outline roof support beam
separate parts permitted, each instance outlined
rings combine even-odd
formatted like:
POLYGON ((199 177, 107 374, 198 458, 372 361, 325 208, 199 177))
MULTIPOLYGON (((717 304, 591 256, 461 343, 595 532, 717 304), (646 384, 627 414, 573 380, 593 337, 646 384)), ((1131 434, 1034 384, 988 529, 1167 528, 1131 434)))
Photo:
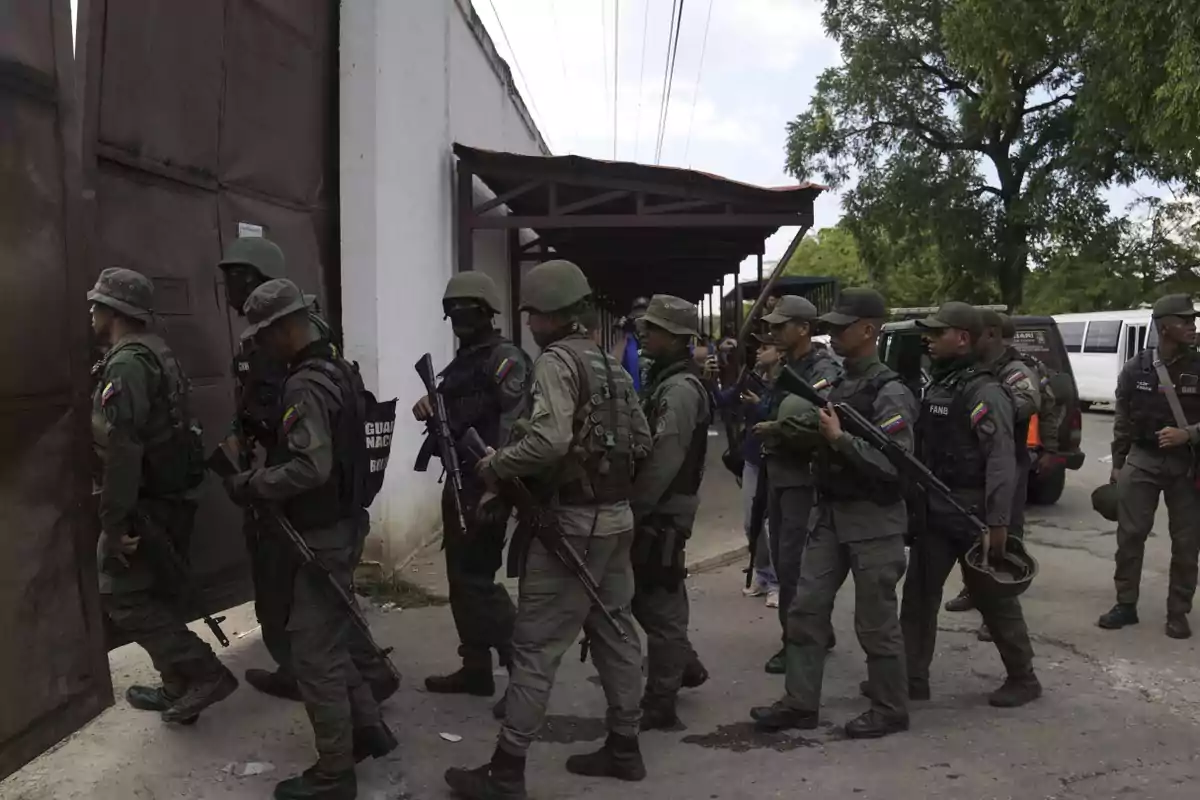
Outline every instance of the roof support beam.
POLYGON ((481 229, 531 228, 543 230, 573 228, 593 229, 606 228, 775 228, 787 226, 809 227, 812 223, 812 214, 807 212, 795 213, 639 215, 633 214, 620 214, 585 216, 517 216, 513 215, 477 218, 473 221, 473 227, 481 229))
POLYGON ((498 207, 504 204, 508 201, 521 196, 543 185, 545 181, 537 180, 533 180, 522 184, 487 201, 474 208, 475 215, 481 215, 498 207))

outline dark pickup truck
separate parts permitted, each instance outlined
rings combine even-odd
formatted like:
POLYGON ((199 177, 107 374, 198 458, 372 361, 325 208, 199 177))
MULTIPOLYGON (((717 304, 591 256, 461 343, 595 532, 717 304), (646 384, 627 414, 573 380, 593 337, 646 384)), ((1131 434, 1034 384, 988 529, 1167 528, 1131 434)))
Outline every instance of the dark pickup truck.
MULTIPOLYGON (((1037 426, 1033 423, 1027 445, 1031 450, 1031 472, 1028 486, 1027 503, 1045 506, 1057 502, 1065 486, 1065 470, 1078 470, 1084 462, 1084 454, 1081 450, 1082 420, 1077 388, 1065 346, 1055 321, 1051 317, 1033 316, 1018 316, 1013 318, 1016 331, 1014 345, 1019 351, 1033 355, 1045 364, 1055 376, 1054 383, 1059 403, 1065 403, 1067 410, 1058 433, 1057 456, 1049 468, 1038 472, 1037 465, 1045 446, 1037 439, 1037 426)), ((905 381, 920 398, 929 381, 929 360, 921 333, 913 320, 885 323, 880 336, 880 357, 903 377, 905 381)))

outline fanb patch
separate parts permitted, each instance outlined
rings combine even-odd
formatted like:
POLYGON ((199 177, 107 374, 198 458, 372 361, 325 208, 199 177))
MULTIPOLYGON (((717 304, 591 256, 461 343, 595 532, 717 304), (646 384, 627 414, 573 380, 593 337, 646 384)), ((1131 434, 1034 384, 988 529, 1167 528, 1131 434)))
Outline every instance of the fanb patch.
POLYGON ((298 422, 301 416, 299 407, 294 405, 288 408, 284 414, 282 421, 282 429, 284 436, 287 436, 296 423, 298 422))

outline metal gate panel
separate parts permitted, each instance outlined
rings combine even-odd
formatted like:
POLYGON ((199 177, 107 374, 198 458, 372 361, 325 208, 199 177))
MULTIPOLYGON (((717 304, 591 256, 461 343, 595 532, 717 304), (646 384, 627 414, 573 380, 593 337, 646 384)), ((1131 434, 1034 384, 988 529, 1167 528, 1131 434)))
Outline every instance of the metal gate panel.
POLYGON ((0 356, 6 365, 0 377, 0 545, 0 745, 0 779, 88 721, 113 700, 95 578, 95 530, 90 505, 88 402, 88 336, 79 211, 79 158, 71 44, 71 20, 68 0, 0 0, 0 295, 7 300, 5 314, 0 315, 0 356))

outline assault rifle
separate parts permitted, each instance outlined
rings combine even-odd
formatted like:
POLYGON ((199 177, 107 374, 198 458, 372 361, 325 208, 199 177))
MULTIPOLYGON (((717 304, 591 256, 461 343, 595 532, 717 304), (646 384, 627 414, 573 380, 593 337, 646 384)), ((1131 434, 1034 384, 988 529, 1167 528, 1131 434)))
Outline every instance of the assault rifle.
MULTIPOLYGON (((520 479, 510 479, 501 483, 502 494, 517 510, 518 516, 529 528, 530 532, 581 583, 593 606, 613 628, 623 642, 630 642, 628 634, 605 607, 599 595, 599 586, 578 553, 558 530, 543 518, 532 494, 520 479)), ((473 462, 477 462, 487 454, 488 448, 473 426, 466 431, 459 443, 464 452, 473 462)))
POLYGON ((426 353, 414 366, 424 385, 435 414, 427 422, 427 433, 425 441, 419 451, 414 466, 415 471, 426 472, 436 446, 446 476, 450 482, 452 499, 460 530, 465 534, 467 530, 462 501, 463 481, 458 455, 444 399, 437 390, 431 354, 426 353))
MULTIPOLYGON (((959 514, 966 518, 973 528, 984 533, 988 530, 986 524, 954 498, 950 488, 910 452, 901 447, 877 426, 852 407, 844 403, 832 403, 833 408, 848 432, 865 440, 873 447, 885 454, 901 473, 927 491, 937 495, 959 514)), ((821 408, 831 404, 791 368, 784 365, 776 380, 776 386, 786 392, 798 395, 821 408)))

